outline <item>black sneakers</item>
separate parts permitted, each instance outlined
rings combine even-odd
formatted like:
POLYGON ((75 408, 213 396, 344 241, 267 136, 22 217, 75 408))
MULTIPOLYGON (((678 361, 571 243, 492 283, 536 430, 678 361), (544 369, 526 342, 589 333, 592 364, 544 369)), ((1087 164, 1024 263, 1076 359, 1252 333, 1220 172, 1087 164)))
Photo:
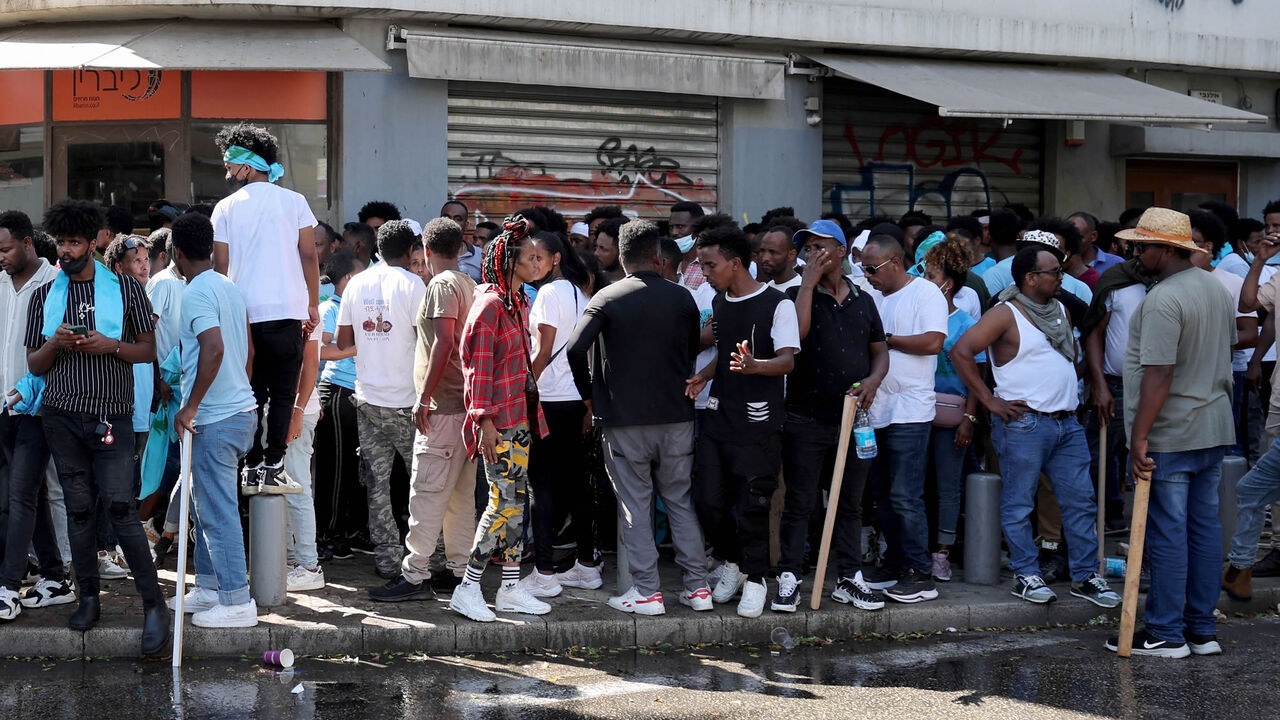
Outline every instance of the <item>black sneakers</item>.
POLYGON ((871 611, 882 609, 884 605, 884 596, 870 588, 866 583, 861 573, 851 577, 843 577, 839 578, 833 591, 831 597, 839 603, 851 604, 860 609, 871 611))
MULTIPOLYGON (((1148 656, 1178 659, 1188 657, 1192 652, 1185 642, 1172 643, 1156 639, 1148 636, 1145 629, 1134 632, 1131 654, 1135 656, 1148 656)), ((1118 637, 1113 637, 1106 640, 1105 648, 1115 653, 1118 649, 1118 637)))
POLYGON ((786 612, 791 613, 796 611, 800 600, 799 586, 800 582, 792 572, 786 571, 779 574, 777 578, 777 585, 770 606, 771 610, 778 612, 786 612))
POLYGON ((430 582, 432 589, 437 592, 442 592, 451 593, 462 581, 462 577, 455 575, 450 569, 443 569, 437 572, 433 572, 430 582))
POLYGON ((864 567, 862 571, 864 581, 870 589, 877 590, 883 590, 896 584, 903 573, 899 568, 887 566, 881 567, 864 567))
POLYGON ((376 546, 369 538, 366 534, 357 532, 346 537, 346 543, 351 551, 362 554, 371 556, 375 554, 376 546))
POLYGON ((1221 646, 1217 640, 1216 635, 1204 635, 1193 633, 1188 631, 1184 631, 1184 639, 1189 647, 1192 654, 1199 655, 1219 655, 1223 652, 1221 646))
POLYGON ((938 595, 933 578, 929 572, 920 573, 913 568, 906 570, 901 574, 897 583, 891 587, 884 590, 884 595, 888 598, 900 603, 913 603, 936 599, 938 595))
POLYGON ((246 464, 241 470, 240 477, 241 494, 245 496, 251 496, 259 494, 260 488, 259 477, 262 466, 261 464, 250 466, 246 464))
POLYGON ((282 463, 275 465, 264 465, 259 469, 257 478, 258 494, 299 494, 303 492, 302 486, 290 478, 284 470, 282 463))
POLYGON ((369 590, 368 594, 372 600, 383 602, 397 602, 419 600, 432 600, 435 596, 433 589, 425 582, 413 583, 400 576, 380 587, 369 590))

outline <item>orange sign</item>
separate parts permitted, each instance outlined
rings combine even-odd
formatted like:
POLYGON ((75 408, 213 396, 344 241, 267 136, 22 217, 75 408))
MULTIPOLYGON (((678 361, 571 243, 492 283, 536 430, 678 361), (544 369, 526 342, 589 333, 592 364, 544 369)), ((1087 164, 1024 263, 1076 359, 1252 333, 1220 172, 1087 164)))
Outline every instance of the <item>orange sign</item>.
POLYGON ((196 71, 191 73, 191 113, 193 118, 225 119, 247 117, 269 120, 325 120, 327 116, 327 74, 323 72, 219 71, 196 71))
POLYGON ((53 72, 53 121, 79 121, 157 119, 178 118, 181 114, 181 73, 176 71, 140 70, 102 70, 80 69, 53 72))
POLYGON ((0 98, 4 99, 0 104, 0 125, 39 123, 44 120, 44 71, 36 70, 0 71, 0 98))

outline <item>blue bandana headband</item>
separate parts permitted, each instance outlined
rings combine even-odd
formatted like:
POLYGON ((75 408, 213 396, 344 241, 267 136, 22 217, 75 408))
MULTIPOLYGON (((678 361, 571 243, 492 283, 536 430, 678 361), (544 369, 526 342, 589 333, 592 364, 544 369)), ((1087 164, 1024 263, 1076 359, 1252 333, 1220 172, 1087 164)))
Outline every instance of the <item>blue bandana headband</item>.
POLYGON ((262 172, 268 173, 269 182, 275 182, 284 175, 284 167, 279 163, 268 164, 262 157, 250 150, 240 146, 233 146, 227 148, 223 158, 224 162, 235 164, 243 164, 262 172))

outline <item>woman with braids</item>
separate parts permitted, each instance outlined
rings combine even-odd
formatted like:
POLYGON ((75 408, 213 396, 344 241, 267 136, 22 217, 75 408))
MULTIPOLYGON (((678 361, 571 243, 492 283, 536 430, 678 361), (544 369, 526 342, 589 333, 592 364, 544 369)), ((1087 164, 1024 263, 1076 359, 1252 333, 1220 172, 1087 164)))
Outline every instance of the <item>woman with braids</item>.
POLYGON ((586 406, 576 388, 564 350, 589 301, 593 277, 574 251, 566 249, 557 235, 543 231, 533 235, 532 242, 550 262, 551 270, 531 306, 529 326, 532 343, 532 369, 549 430, 546 438, 534 438, 528 473, 535 497, 531 513, 536 570, 519 583, 534 597, 553 597, 560 594, 563 586, 592 589, 602 587, 601 571, 596 562, 594 537, 595 489, 588 481, 586 462, 586 435, 590 430, 586 406), (576 564, 565 573, 556 573, 554 563, 555 534, 567 513, 572 517, 571 535, 576 542, 576 564))
MULTIPOLYGON (((924 257, 924 277, 939 287, 948 302, 949 317, 947 337, 938 359, 935 380, 937 410, 930 440, 930 450, 934 466, 938 493, 937 537, 938 549, 932 555, 932 574, 937 581, 951 580, 949 549, 955 541, 960 512, 962 475, 965 455, 973 441, 978 399, 968 394, 950 359, 950 351, 962 334, 976 323, 976 318, 956 306, 956 295, 963 287, 972 261, 968 240, 954 233, 928 249, 924 257)), ((974 358, 980 364, 986 361, 982 353, 974 358)))
POLYGON ((533 430, 545 436, 545 423, 538 403, 531 365, 527 327, 528 301, 522 287, 547 275, 546 252, 528 237, 532 225, 519 214, 505 220, 502 233, 485 251, 482 267, 482 280, 464 326, 461 350, 467 418, 463 431, 468 454, 482 456, 489 489, 488 505, 479 522, 464 578, 452 595, 449 608, 475 621, 490 622, 496 618, 484 601, 479 582, 492 554, 497 550, 504 557, 502 579, 494 604, 496 611, 543 615, 551 608, 518 584, 528 477, 528 459, 533 430))

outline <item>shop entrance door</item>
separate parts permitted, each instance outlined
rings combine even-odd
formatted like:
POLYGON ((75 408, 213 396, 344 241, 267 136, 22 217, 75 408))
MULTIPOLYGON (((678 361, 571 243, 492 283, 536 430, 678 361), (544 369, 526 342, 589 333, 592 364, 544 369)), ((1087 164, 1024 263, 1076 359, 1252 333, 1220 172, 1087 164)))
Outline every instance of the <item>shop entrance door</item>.
POLYGON ((1128 160, 1126 176, 1126 206, 1142 208, 1155 206, 1168 208, 1183 212, 1194 210, 1205 201, 1216 200, 1236 206, 1238 202, 1238 168, 1235 162, 1213 162, 1146 160, 1128 160))
POLYGON ((153 123, 142 125, 104 125, 57 127, 53 128, 51 195, 54 202, 68 197, 93 201, 103 206, 117 205, 127 208, 134 216, 134 227, 142 231, 148 227, 147 208, 157 198, 186 202, 190 193, 190 168, 189 153, 180 123, 153 123))

